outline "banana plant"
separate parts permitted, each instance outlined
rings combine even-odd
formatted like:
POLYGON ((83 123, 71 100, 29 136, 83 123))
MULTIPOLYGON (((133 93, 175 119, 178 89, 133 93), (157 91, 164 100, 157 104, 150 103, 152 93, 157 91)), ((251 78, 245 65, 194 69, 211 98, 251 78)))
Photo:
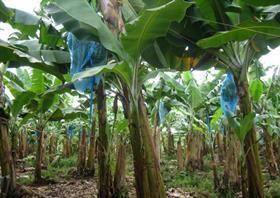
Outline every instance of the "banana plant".
POLYGON ((41 15, 33 15, 20 10, 7 8, 1 0, 0 3, 2 12, 0 18, 2 22, 10 24, 16 31, 9 36, 8 41, 0 40, 0 50, 1 48, 0 62, 7 63, 9 68, 15 68, 26 65, 43 70, 44 71, 55 75, 62 80, 65 81, 63 74, 66 74, 70 61, 69 52, 60 49, 66 48, 66 45, 60 32, 54 28, 45 16, 41 15))
POLYGON ((170 109, 174 106, 186 119, 187 126, 191 132, 193 128, 195 128, 206 135, 207 128, 205 123, 206 122, 198 118, 203 114, 204 116, 204 108, 211 103, 211 106, 215 99, 210 100, 208 97, 204 101, 203 97, 205 90, 201 91, 203 86, 198 87, 198 86, 195 80, 192 76, 190 72, 178 73, 173 78, 166 74, 161 72, 157 75, 160 76, 163 82, 159 81, 160 83, 154 85, 153 94, 154 92, 155 96, 164 98, 166 106, 170 109), (165 98, 169 98, 167 100, 165 98))
MULTIPOLYGON (((270 81, 266 82, 261 80, 261 77, 264 72, 260 72, 256 73, 255 78, 250 84, 249 89, 252 97, 254 108, 258 115, 256 121, 257 126, 262 129, 264 141, 264 145, 266 149, 266 156, 268 167, 269 173, 272 178, 274 178, 278 175, 279 169, 274 151, 273 144, 273 136, 277 141, 277 128, 279 128, 275 125, 275 121, 277 122, 278 117, 276 112, 278 107, 277 102, 277 98, 279 98, 277 92, 277 84, 279 80, 279 69, 276 67, 274 73, 270 81)), ((261 66, 257 61, 257 66, 261 66)), ((257 67, 255 68, 261 68, 257 67)))
MULTIPOLYGON (((248 81, 247 77, 248 69, 251 65, 253 60, 257 59, 262 55, 268 52, 267 46, 273 48, 279 45, 279 18, 277 14, 271 15, 271 7, 277 3, 273 0, 264 2, 256 1, 216 1, 196 0, 193 9, 189 9, 186 15, 184 23, 186 28, 184 32, 175 37, 177 42, 184 40, 190 49, 190 53, 196 51, 192 54, 196 57, 209 55, 209 59, 205 62, 212 63, 212 65, 218 65, 228 69, 233 73, 239 98, 239 105, 241 113, 241 120, 245 123, 249 122, 247 126, 240 130, 236 129, 240 136, 244 137, 244 151, 246 153, 248 195, 254 197, 264 197, 259 159, 258 148, 256 137, 255 125, 253 122, 252 104, 248 88, 248 81), (197 34, 188 34, 187 27, 193 27, 197 34), (186 35, 180 39, 179 35, 186 35)), ((182 26, 177 26, 177 32, 179 32, 182 26)))
POLYGON ((32 74, 30 78, 25 72, 23 72, 27 70, 18 69, 18 74, 21 74, 22 80, 15 74, 11 72, 7 72, 5 80, 10 90, 14 97, 14 101, 13 99, 10 106, 11 120, 14 124, 13 131, 18 130, 21 125, 27 123, 31 118, 34 121, 36 130, 38 134, 38 146, 36 154, 35 182, 41 182, 41 163, 42 159, 41 153, 43 141, 44 136, 43 131, 45 127, 49 121, 58 121, 71 119, 75 119, 77 117, 87 118, 87 116, 83 110, 76 110, 72 108, 67 107, 67 104, 62 103, 62 96, 57 95, 56 92, 52 92, 48 91, 48 87, 59 85, 61 81, 54 77, 44 73, 40 70, 37 69, 31 70, 32 74), (25 81, 31 81, 31 84, 26 83, 25 81), (16 128, 16 123, 19 123, 16 128))
MULTIPOLYGON (((117 59, 111 64, 90 69, 75 76, 73 80, 88 77, 102 73, 113 72, 118 76, 127 88, 128 92, 127 98, 131 122, 134 123, 130 128, 132 134, 140 135, 142 132, 143 142, 147 158, 147 162, 154 165, 147 170, 147 175, 142 173, 136 174, 137 194, 140 197, 165 197, 165 193, 161 176, 159 172, 159 168, 152 151, 152 145, 150 135, 146 133, 150 130, 146 118, 147 116, 141 91, 143 83, 152 75, 146 75, 148 74, 143 63, 142 53, 147 45, 160 37, 165 36, 171 23, 175 21, 180 21, 183 17, 186 10, 191 4, 180 0, 176 0, 168 2, 162 1, 155 3, 153 8, 149 9, 143 9, 135 19, 125 24, 125 32, 121 35, 119 39, 113 35, 97 13, 91 7, 86 1, 70 1, 64 2, 59 0, 51 3, 46 10, 52 17, 57 24, 63 24, 65 29, 72 32, 80 39, 91 39, 98 40, 107 49, 117 56, 117 59), (144 123, 147 128, 140 131, 139 123, 144 123), (150 190, 144 190, 145 184, 149 183, 150 190), (79 28, 71 24, 79 24, 79 28), (79 7, 79 11, 75 10, 79 7)), ((135 151, 134 155, 144 156, 139 149, 138 154, 135 151)), ((133 139, 132 144, 138 144, 133 139)), ((135 171, 143 170, 135 168, 135 171)), ((140 161, 135 163, 140 165, 140 161)), ((135 159, 140 159, 135 156, 135 159)))
POLYGON ((7 99, 5 93, 5 88, 3 80, 3 76, 6 70, 7 66, 6 64, 0 64, 0 117, 1 121, 0 125, 1 129, 0 134, 0 154, 1 175, 3 177, 3 181, 1 187, 1 191, 0 196, 3 197, 12 196, 14 191, 16 187, 16 173, 14 165, 12 158, 9 140, 9 116, 6 110, 7 104, 7 99))
MULTIPOLYGON (((207 142, 207 145, 212 143, 214 138, 211 128, 209 125, 210 120, 212 116, 211 112, 219 106, 219 98, 212 97, 212 94, 216 95, 215 91, 213 91, 213 86, 215 86, 215 83, 208 85, 204 84, 198 87, 190 72, 185 72, 180 75, 176 75, 176 76, 172 78, 167 75, 163 78, 168 86, 172 91, 167 94, 167 97, 171 97, 173 102, 169 103, 172 108, 171 112, 167 115, 173 114, 173 120, 168 120, 176 130, 179 136, 179 140, 182 134, 186 135, 187 147, 189 155, 186 156, 185 165, 186 169, 191 170, 198 168, 202 168, 202 162, 203 160, 202 155, 198 154, 202 151, 202 139, 207 142), (201 117, 205 117, 206 119, 201 119, 201 117), (178 119, 179 116, 182 119, 178 119), (193 148, 197 148, 194 151, 193 148), (185 131, 182 133, 181 131, 185 131), (197 146, 191 145, 193 144, 197 146)), ((167 90, 165 87, 158 90, 167 90)))

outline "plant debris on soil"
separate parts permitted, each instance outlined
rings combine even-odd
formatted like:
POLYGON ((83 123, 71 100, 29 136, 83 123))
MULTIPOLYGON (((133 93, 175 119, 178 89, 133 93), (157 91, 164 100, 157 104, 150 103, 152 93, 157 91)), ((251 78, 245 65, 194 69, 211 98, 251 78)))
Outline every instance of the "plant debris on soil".
MULTIPOLYGON (((84 198, 97 198, 98 189, 97 188, 97 177, 91 179, 87 178, 88 179, 73 179, 65 181, 38 186, 32 185, 26 187, 35 194, 31 198, 45 198, 49 197, 62 198, 77 198, 75 197, 84 198)), ((186 192, 179 188, 171 188, 167 190, 167 198, 181 198, 202 197, 206 196, 196 196, 194 193, 186 192)), ((126 182, 127 180, 127 186, 129 189, 127 196, 129 198, 135 198, 136 196, 135 188, 133 186, 133 178, 127 177, 126 182)), ((29 195, 25 198, 30 197, 29 195)))

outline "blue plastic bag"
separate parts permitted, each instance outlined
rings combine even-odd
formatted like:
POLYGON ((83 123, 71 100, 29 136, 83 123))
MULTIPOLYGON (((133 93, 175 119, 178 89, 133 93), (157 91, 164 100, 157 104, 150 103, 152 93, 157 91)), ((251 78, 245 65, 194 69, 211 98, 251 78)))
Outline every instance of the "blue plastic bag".
POLYGON ((74 128, 73 126, 69 126, 67 130, 67 135, 68 139, 72 139, 74 128))
MULTIPOLYGON (((88 68, 91 68, 96 66, 105 65, 107 62, 107 51, 99 42, 82 40, 77 39, 70 31, 67 38, 67 43, 69 48, 71 61, 70 72, 71 77, 76 74, 80 72, 84 71, 88 68)), ((75 89, 76 89, 82 92, 91 92, 93 89, 94 84, 98 85, 100 80, 100 76, 95 76, 76 81, 74 84, 75 89)))
POLYGON ((224 115, 227 116, 228 112, 229 111, 233 113, 234 113, 237 105, 238 99, 237 92, 237 88, 235 84, 233 74, 230 72, 228 72, 226 77, 221 88, 221 92, 220 97, 221 107, 224 115))
MULTIPOLYGON (((88 68, 104 65, 107 63, 107 50, 98 42, 94 41, 80 40, 75 37, 70 31, 67 38, 67 43, 69 48, 71 61, 70 72, 71 77, 80 72, 84 71, 88 68)), ((90 99, 90 124, 92 120, 92 107, 94 91, 94 86, 97 87, 100 81, 100 76, 95 76, 87 78, 74 82, 75 89, 81 92, 91 92, 90 99)))
POLYGON ((206 110, 206 114, 205 121, 208 128, 208 131, 211 132, 211 128, 210 121, 211 123, 209 108, 207 105, 206 110))
POLYGON ((163 124, 165 120, 166 115, 168 112, 164 104, 164 102, 160 101, 159 106, 159 114, 160 124, 163 124))

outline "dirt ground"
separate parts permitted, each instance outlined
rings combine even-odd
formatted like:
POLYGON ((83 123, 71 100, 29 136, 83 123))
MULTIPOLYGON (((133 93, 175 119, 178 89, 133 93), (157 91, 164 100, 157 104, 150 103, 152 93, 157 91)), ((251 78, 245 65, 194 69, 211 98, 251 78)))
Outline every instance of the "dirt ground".
MULTIPOLYGON (((68 181, 61 182, 54 184, 45 185, 39 186, 28 186, 35 194, 34 194, 33 198, 38 197, 42 197, 65 198, 97 198, 97 191, 98 193, 96 178, 92 179, 75 179, 68 181)), ((187 198, 194 197, 189 193, 185 192, 180 189, 179 189, 172 188, 167 190, 167 196, 170 198, 187 198)), ((131 183, 131 178, 127 178, 127 197, 130 198, 135 198, 136 194, 135 189, 132 182, 131 183)))

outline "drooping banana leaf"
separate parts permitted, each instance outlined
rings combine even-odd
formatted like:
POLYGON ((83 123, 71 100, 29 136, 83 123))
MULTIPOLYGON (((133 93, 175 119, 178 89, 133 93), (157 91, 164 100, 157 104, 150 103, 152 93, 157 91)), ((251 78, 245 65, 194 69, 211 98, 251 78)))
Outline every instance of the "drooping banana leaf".
POLYGON ((144 10, 139 17, 129 23, 125 25, 126 32, 121 38, 122 43, 127 53, 131 56, 134 61, 138 61, 137 60, 144 49, 147 46, 158 38, 164 36, 167 32, 172 22, 177 21, 181 21, 185 14, 186 10, 191 4, 186 2, 182 0, 173 0, 161 6, 150 9, 144 10))

